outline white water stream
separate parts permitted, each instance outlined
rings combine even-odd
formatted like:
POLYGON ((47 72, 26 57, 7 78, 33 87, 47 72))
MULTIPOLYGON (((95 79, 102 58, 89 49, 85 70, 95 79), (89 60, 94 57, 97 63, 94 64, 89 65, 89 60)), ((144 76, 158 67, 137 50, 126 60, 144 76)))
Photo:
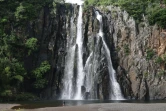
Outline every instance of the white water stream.
POLYGON ((62 97, 60 98, 66 99, 70 99, 68 100, 73 99, 73 93, 74 95, 73 88, 73 78, 74 80, 73 74, 74 70, 73 72, 74 66, 74 62, 75 48, 75 44, 72 48, 71 46, 67 53, 65 68, 65 74, 63 80, 64 87, 62 93, 62 97))
MULTIPOLYGON (((90 99, 96 99, 98 98, 97 93, 97 83, 99 74, 97 71, 98 68, 100 63, 99 58, 98 51, 97 53, 92 51, 87 59, 85 63, 85 67, 83 67, 83 46, 82 27, 83 19, 82 21, 83 10, 82 6, 83 2, 82 0, 67 0, 64 2, 69 3, 77 3, 79 6, 79 11, 77 21, 77 32, 76 41, 73 46, 74 36, 75 38, 75 36, 73 28, 74 26, 74 14, 72 15, 70 23, 70 36, 67 42, 69 44, 67 49, 67 53, 65 67, 65 71, 63 81, 63 88, 62 92, 61 99, 67 99, 72 100, 72 99, 76 100, 80 100, 84 99, 82 94, 81 87, 84 86, 86 91, 90 93, 90 99), (77 65, 75 65, 75 61, 77 61, 77 65), (75 73, 74 69, 77 69, 75 73), (76 76, 73 75, 76 74, 76 76)), ((110 51, 104 39, 102 16, 102 14, 101 16, 97 10, 96 13, 97 18, 100 23, 100 29, 98 35, 102 40, 104 49, 106 54, 106 58, 108 62, 108 66, 110 83, 110 89, 111 89, 109 93, 110 95, 109 99, 116 100, 120 100, 124 99, 121 92, 120 87, 116 79, 115 72, 115 71, 112 66, 110 51)), ((96 47, 98 46, 98 40, 96 47)))
POLYGON ((83 43, 82 36, 82 16, 83 10, 82 6, 83 2, 82 0, 74 0, 76 1, 71 0, 67 0, 64 2, 68 3, 77 4, 79 5, 79 10, 77 22, 77 33, 76 42, 74 46, 71 45, 73 41, 72 42, 74 36, 72 30, 73 32, 74 18, 73 20, 74 13, 71 19, 70 25, 71 23, 70 30, 70 37, 68 41, 67 41, 69 45, 67 51, 66 61, 65 68, 65 72, 63 80, 63 88, 62 92, 61 99, 70 99, 81 100, 83 99, 81 91, 81 87, 83 86, 84 77, 85 77, 83 69, 83 65, 82 48, 83 43), (76 65, 77 71, 76 78, 74 78, 74 66, 75 58, 76 60, 77 62, 77 67, 76 65), (77 54, 77 58, 76 58, 75 57, 75 53, 77 54), (76 80, 76 83, 73 82, 76 80))
POLYGON ((78 64, 77 69, 77 79, 76 90, 76 94, 74 99, 78 100, 82 99, 81 88, 83 85, 83 81, 85 74, 84 76, 83 65, 82 48, 83 43, 82 36, 82 5, 80 5, 79 8, 79 12, 77 24, 77 36, 76 43, 78 47, 78 51, 77 66, 78 64))
POLYGON ((110 86, 111 86, 110 90, 111 88, 110 93, 110 99, 115 100, 122 100, 124 99, 122 95, 120 87, 116 79, 115 72, 115 70, 113 68, 111 58, 110 51, 107 45, 106 44, 105 40, 104 39, 103 27, 102 16, 98 11, 96 11, 96 15, 98 20, 100 23, 100 27, 98 35, 102 38, 102 41, 105 49, 107 61, 108 63, 108 67, 110 79, 110 86))

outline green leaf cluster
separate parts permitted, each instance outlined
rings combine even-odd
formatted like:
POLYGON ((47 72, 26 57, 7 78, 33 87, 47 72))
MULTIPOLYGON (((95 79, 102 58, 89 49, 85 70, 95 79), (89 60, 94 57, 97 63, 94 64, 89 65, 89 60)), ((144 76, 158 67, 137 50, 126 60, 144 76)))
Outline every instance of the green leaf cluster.
POLYGON ((159 70, 157 74, 158 79, 159 78, 165 75, 166 73, 166 71, 164 70, 159 70))
POLYGON ((151 12, 151 15, 149 17, 149 21, 150 25, 154 25, 156 23, 161 27, 165 29, 166 29, 166 8, 159 8, 153 12, 151 12))
POLYGON ((155 62, 159 64, 163 63, 163 60, 160 56, 156 58, 155 62))
POLYGON ((166 55, 165 53, 162 57, 160 56, 157 57, 155 61, 156 63, 161 64, 166 64, 166 55))
MULTIPOLYGON (((34 84, 44 85, 44 86, 35 86, 38 87, 42 88, 44 87, 47 81, 44 77, 49 67, 46 62, 42 63, 42 64, 39 69, 38 67, 35 71, 36 77, 32 76, 34 73, 31 71, 38 65, 34 63, 30 69, 27 68, 26 63, 27 59, 32 58, 30 59, 35 59, 34 55, 38 50, 38 39, 31 34, 31 35, 25 32, 27 30, 27 26, 29 26, 29 24, 35 23, 35 21, 38 17, 40 13, 39 12, 46 7, 48 7, 52 6, 53 0, 0 0, 0 73, 0 102, 2 97, 4 101, 7 95, 12 95, 13 97, 14 93, 16 93, 29 90, 27 88, 33 89, 34 84), (28 88, 23 85, 25 85, 29 84, 28 88), (30 83, 34 83, 33 85, 30 83), (38 74, 40 73, 41 75, 38 74), (42 77, 37 77, 40 76, 42 77)), ((32 91, 33 93, 36 91, 32 91)))
POLYGON ((141 21, 142 17, 142 14, 144 14, 147 6, 148 4, 148 2, 144 0, 119 0, 118 4, 122 9, 126 10, 129 14, 131 16, 135 19, 137 23, 141 21))
POLYGON ((85 0, 85 6, 93 6, 98 5, 96 6, 102 5, 106 5, 104 6, 110 5, 116 1, 114 0, 85 0))
POLYGON ((32 51, 38 50, 37 49, 37 40, 38 42, 37 38, 32 38, 34 37, 27 39, 25 43, 25 46, 28 50, 28 55, 30 55, 32 51))
POLYGON ((22 61, 24 53, 23 49, 25 49, 21 46, 23 46, 23 44, 21 40, 20 40, 18 36, 17 36, 13 33, 12 33, 9 35, 8 35, 3 32, 3 35, 0 35, 0 73, 1 71, 0 76, 0 96, 4 96, 2 95, 7 91, 11 90, 14 86, 15 87, 19 88, 21 84, 22 84, 27 73, 24 67, 23 61, 22 61))
POLYGON ((126 10, 129 14, 131 16, 136 20, 136 23, 140 23, 142 20, 143 14, 148 16, 149 24, 152 25, 157 24, 161 27, 165 29, 166 27, 166 0, 86 0, 85 3, 85 8, 87 8, 89 6, 97 6, 101 5, 106 6, 111 5, 109 4, 121 7, 121 9, 126 10))
POLYGON ((51 67, 48 61, 43 61, 45 62, 42 62, 40 66, 34 70, 32 74, 33 74, 33 77, 37 80, 34 82, 34 86, 37 90, 38 89, 44 88, 47 83, 47 80, 45 78, 45 73, 49 71, 51 67))
POLYGON ((124 52, 127 56, 128 55, 130 54, 130 50, 128 44, 125 44, 124 47, 124 52))
POLYGON ((154 53, 153 49, 148 48, 146 52, 146 59, 148 60, 152 59, 155 54, 155 51, 154 53))

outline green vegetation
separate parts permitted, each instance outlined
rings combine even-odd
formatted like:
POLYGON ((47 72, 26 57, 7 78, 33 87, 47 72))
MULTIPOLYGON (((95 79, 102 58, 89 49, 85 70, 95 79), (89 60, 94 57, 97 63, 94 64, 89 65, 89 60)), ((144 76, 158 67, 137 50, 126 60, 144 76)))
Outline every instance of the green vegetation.
POLYGON ((159 6, 155 8, 153 8, 155 9, 150 12, 149 13, 149 22, 152 26, 153 25, 156 23, 161 27, 165 29, 166 27, 166 20, 165 22, 166 16, 166 8, 160 8, 159 6))
POLYGON ((33 76, 36 80, 34 83, 34 87, 37 89, 41 89, 44 88, 47 83, 47 81, 44 76, 45 73, 49 71, 51 66, 50 65, 48 62, 49 61, 45 61, 43 62, 42 62, 40 66, 34 70, 32 74, 33 76))
POLYGON ((158 56, 155 61, 156 63, 160 64, 164 63, 162 64, 166 64, 166 55, 165 53, 162 57, 158 56))
POLYGON ((143 74, 145 78, 147 78, 149 74, 147 73, 149 72, 144 72, 143 74))
POLYGON ((26 41, 25 46, 27 49, 28 47, 28 55, 30 55, 32 51, 38 50, 37 49, 37 42, 38 40, 37 39, 32 37, 33 38, 30 38, 26 41))
POLYGON ((163 61, 166 65, 166 52, 163 56, 163 61))
POLYGON ((130 50, 128 45, 126 43, 124 46, 124 52, 127 56, 128 55, 130 54, 130 50))
MULTIPOLYGON (((47 75, 50 70, 50 65, 48 61, 39 61, 36 63, 32 63, 30 68, 26 68, 26 62, 25 62, 27 58, 32 58, 36 60, 37 54, 35 53, 39 51, 40 43, 41 41, 37 38, 35 34, 29 34, 30 32, 24 33, 27 31, 27 27, 33 26, 29 24, 35 24, 35 22, 39 16, 41 10, 45 8, 51 7, 56 7, 56 2, 65 2, 62 0, 46 0, 0 0, 0 101, 11 100, 33 100, 37 97, 34 96, 35 93, 37 96, 42 89, 46 88, 47 84, 48 84, 47 75)), ((98 6, 102 5, 107 6, 112 4, 121 7, 121 9, 126 10, 137 22, 137 23, 142 21, 142 14, 148 15, 149 23, 152 25, 156 23, 163 28, 166 28, 166 9, 164 5, 166 4, 166 0, 162 0, 158 1, 159 0, 85 0, 85 7, 92 6, 98 6), (160 1, 162 2, 160 5, 160 1)), ((152 49, 148 49, 146 59, 151 60, 155 53, 152 49)), ((159 63, 164 62, 166 65, 166 54, 163 58, 158 57, 155 62, 159 63)), ((130 52, 129 45, 124 45, 124 50, 127 56, 130 52)), ((117 12, 113 12, 114 18, 117 16, 117 12)), ((161 71, 158 75, 162 75, 166 72, 161 71)), ((106 11, 108 11, 106 7, 102 8, 106 11)), ((38 33, 35 29, 33 33, 38 33)))
POLYGON ((156 53, 152 50, 154 49, 150 49, 148 48, 146 52, 146 59, 148 60, 152 59, 155 54, 156 53))
POLYGON ((158 79, 159 78, 165 75, 166 71, 164 70, 159 70, 157 74, 158 79))
POLYGON ((156 58, 155 62, 159 64, 163 63, 163 60, 160 56, 156 58))
POLYGON ((129 14, 131 16, 135 19, 137 23, 141 21, 142 17, 142 14, 145 13, 145 9, 147 6, 147 5, 146 1, 142 0, 119 0, 118 5, 124 10, 126 10, 129 14))
POLYGON ((160 27, 165 28, 166 28, 166 5, 166 0, 86 0, 85 3, 85 7, 92 6, 97 6, 102 5, 107 6, 111 4, 117 6, 121 7, 121 9, 126 10, 129 14, 131 16, 136 20, 136 23, 140 23, 141 22, 143 18, 142 19, 143 14, 148 16, 149 24, 151 25, 158 24, 160 27))
POLYGON ((85 3, 85 5, 92 5, 90 6, 99 5, 110 5, 116 0, 86 0, 85 3))
POLYGON ((42 89, 46 87, 47 83, 46 76, 49 70, 50 70, 50 66, 48 61, 42 61, 41 65, 36 64, 32 64, 32 68, 29 70, 26 66, 26 62, 25 64, 26 58, 32 57, 33 58, 38 50, 39 42, 38 44, 39 40, 32 34, 26 33, 26 30, 29 24, 35 22, 39 15, 39 12, 45 7, 49 7, 52 5, 53 1, 54 0, 0 0, 0 101, 11 100, 26 100, 33 99, 35 98, 33 94, 32 93, 36 94, 42 89), (31 93, 25 93, 29 91, 31 93), (24 86, 28 86, 28 88, 26 87, 24 86), (32 90, 27 90, 30 89, 32 90))

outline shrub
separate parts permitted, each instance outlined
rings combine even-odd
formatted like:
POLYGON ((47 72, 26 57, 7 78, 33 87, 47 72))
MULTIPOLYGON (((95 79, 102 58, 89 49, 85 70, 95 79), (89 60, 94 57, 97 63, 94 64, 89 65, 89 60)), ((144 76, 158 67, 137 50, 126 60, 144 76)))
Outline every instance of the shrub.
POLYGON ((144 75, 145 78, 147 78, 149 74, 147 73, 149 72, 145 72, 144 75))
POLYGON ((44 77, 45 75, 44 74, 49 71, 51 66, 50 65, 48 61, 45 61, 41 63, 42 64, 31 73, 33 73, 33 77, 37 80, 34 82, 34 88, 39 89, 41 89, 45 87, 47 83, 47 81, 44 77))
POLYGON ((142 14, 146 13, 145 12, 145 10, 148 4, 147 1, 141 0, 119 0, 119 2, 118 3, 120 7, 128 12, 130 16, 131 16, 135 19, 137 23, 141 21, 142 19, 142 14))
POLYGON ((156 53, 152 50, 154 49, 147 49, 146 54, 146 59, 148 60, 152 59, 152 58, 155 54, 156 53))
POLYGON ((83 3, 85 3, 85 6, 91 6, 98 5, 102 5, 106 6, 109 5, 115 1, 113 0, 87 0, 83 3))
POLYGON ((124 52, 127 56, 128 55, 130 54, 130 50, 128 45, 126 43, 124 46, 124 52))
POLYGON ((0 96, 7 97, 7 96, 11 96, 12 95, 12 91, 10 90, 4 90, 4 91, 0 93, 0 96))
POLYGON ((157 72, 157 77, 159 78, 165 75, 165 70, 159 70, 158 74, 157 72))
POLYGON ((163 63, 163 60, 160 56, 156 58, 155 62, 159 64, 163 63))
POLYGON ((166 8, 161 8, 159 9, 154 11, 154 13, 151 13, 150 17, 149 15, 149 21, 150 25, 154 25, 156 23, 161 27, 165 29, 166 29, 166 8))
POLYGON ((32 38, 27 39, 26 43, 25 44, 26 47, 30 49, 35 50, 36 49, 37 39, 32 37, 32 38))
POLYGON ((166 65, 166 54, 164 54, 163 57, 163 61, 166 65))
POLYGON ((25 42, 25 47, 28 48, 28 55, 30 55, 32 51, 38 50, 37 49, 37 42, 38 40, 37 39, 32 37, 32 38, 27 39, 26 44, 25 42))

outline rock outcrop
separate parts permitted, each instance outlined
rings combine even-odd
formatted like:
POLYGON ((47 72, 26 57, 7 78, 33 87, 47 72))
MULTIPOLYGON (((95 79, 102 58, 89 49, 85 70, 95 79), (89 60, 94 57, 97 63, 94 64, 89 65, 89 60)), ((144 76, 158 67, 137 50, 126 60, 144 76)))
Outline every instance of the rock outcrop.
MULTIPOLYGON (((112 59, 113 65, 116 70, 117 74, 117 78, 120 85, 123 93, 126 98, 145 99, 166 99, 166 79, 165 64, 166 40, 166 33, 157 26, 149 26, 147 19, 143 14, 142 23, 136 24, 134 19, 129 16, 127 12, 122 10, 117 7, 109 6, 107 7, 100 7, 96 8, 92 7, 87 10, 83 13, 83 55, 83 62, 85 66, 86 60, 90 56, 91 52, 95 53, 94 57, 101 61, 97 61, 90 60, 98 66, 95 66, 96 70, 95 74, 100 75, 95 79, 96 89, 97 92, 95 96, 100 99, 107 99, 109 95, 109 81, 108 68, 107 62, 101 40, 97 40, 96 36, 99 30, 99 23, 95 16, 95 10, 99 10, 103 16, 103 21, 104 37, 109 48, 111 52, 112 59), (161 57, 163 61, 159 63, 155 60, 159 57, 161 57)), ((33 33, 39 38, 40 42, 40 50, 38 53, 38 62, 45 59, 50 61, 51 65, 51 70, 47 77, 49 81, 48 87, 41 95, 45 98, 58 98, 60 95, 63 87, 62 83, 62 79, 64 74, 65 60, 66 55, 68 46, 67 41, 71 40, 70 34, 71 17, 74 13, 73 24, 73 32, 76 36, 76 27, 78 12, 78 6, 69 4, 57 4, 56 8, 49 9, 45 8, 41 13, 38 21, 34 23, 33 28, 37 31, 33 33)), ((85 92, 86 98, 91 93, 85 92)), ((71 41, 76 41, 74 39, 71 41)))
MULTIPOLYGON (((147 18, 143 15, 141 23, 137 24, 133 18, 129 16, 127 12, 122 10, 118 7, 108 6, 103 8, 105 9, 103 10, 107 10, 107 12, 103 11, 103 15, 106 16, 107 25, 109 26, 110 32, 112 36, 110 36, 111 41, 113 38, 114 47, 112 55, 115 67, 117 70, 117 75, 119 82, 120 83, 125 96, 128 97, 139 99, 165 99, 166 97, 166 88, 163 86, 166 85, 166 80, 165 76, 166 76, 165 70, 164 59, 160 63, 155 60, 159 57, 162 57, 162 59, 165 54, 166 50, 165 42, 166 38, 165 32, 164 32, 157 26, 149 26, 148 23, 147 18)), ((99 9, 103 9, 101 6, 99 9)))

